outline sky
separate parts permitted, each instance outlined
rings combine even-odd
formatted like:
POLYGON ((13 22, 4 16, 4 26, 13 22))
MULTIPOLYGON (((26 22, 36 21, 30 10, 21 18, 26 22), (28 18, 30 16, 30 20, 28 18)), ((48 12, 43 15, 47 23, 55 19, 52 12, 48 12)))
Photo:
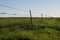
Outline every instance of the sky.
POLYGON ((0 14, 0 17, 4 17, 2 16, 6 17, 10 16, 11 17, 15 16, 16 17, 23 16, 21 17, 25 16, 23 17, 29 16, 29 9, 31 9, 32 15, 34 17, 40 17, 42 13, 45 18, 47 14, 48 17, 60 17, 60 0, 0 0, 0 4, 7 5, 5 6, 14 7, 12 8, 4 7, 0 5, 0 13, 3 13, 1 12, 6 13, 8 14, 5 15, 6 14, 1 15, 3 14, 0 14), (19 9, 20 10, 12 9, 15 8, 19 9), (16 14, 17 15, 12 15, 12 14, 16 14))

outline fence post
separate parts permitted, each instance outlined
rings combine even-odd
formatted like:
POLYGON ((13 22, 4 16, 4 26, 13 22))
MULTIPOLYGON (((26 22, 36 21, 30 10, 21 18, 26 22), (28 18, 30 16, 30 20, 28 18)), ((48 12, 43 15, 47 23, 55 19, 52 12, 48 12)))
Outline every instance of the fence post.
POLYGON ((30 27, 32 27, 32 17, 31 10, 29 10, 30 16, 30 27))

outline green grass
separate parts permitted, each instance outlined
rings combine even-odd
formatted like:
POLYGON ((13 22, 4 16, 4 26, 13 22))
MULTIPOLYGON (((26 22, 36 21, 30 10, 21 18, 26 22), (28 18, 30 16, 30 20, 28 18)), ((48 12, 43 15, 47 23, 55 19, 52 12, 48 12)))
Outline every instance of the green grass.
POLYGON ((60 40, 60 18, 34 18, 32 19, 33 23, 32 28, 30 25, 30 19, 28 18, 0 18, 0 40, 16 40, 14 39, 19 40, 60 40))

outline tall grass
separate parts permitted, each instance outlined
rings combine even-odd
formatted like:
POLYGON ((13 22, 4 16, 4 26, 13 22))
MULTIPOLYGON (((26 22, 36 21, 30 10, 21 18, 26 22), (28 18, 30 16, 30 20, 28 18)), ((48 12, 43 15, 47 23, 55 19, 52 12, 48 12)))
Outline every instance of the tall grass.
POLYGON ((0 40, 16 40, 14 39, 19 40, 60 40, 60 19, 58 18, 46 18, 48 19, 44 18, 43 19, 41 18, 33 18, 32 22, 33 20, 32 28, 30 25, 30 19, 28 18, 0 18, 0 40))

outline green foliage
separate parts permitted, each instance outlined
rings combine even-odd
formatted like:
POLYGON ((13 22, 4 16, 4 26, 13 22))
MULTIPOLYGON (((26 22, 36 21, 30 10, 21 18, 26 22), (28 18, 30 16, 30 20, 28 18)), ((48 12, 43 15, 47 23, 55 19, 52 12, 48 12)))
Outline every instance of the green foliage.
POLYGON ((31 27, 30 23, 30 19, 28 18, 0 18, 0 40, 60 40, 60 18, 46 18, 48 19, 44 18, 43 19, 41 18, 34 18, 32 19, 33 23, 31 27))

